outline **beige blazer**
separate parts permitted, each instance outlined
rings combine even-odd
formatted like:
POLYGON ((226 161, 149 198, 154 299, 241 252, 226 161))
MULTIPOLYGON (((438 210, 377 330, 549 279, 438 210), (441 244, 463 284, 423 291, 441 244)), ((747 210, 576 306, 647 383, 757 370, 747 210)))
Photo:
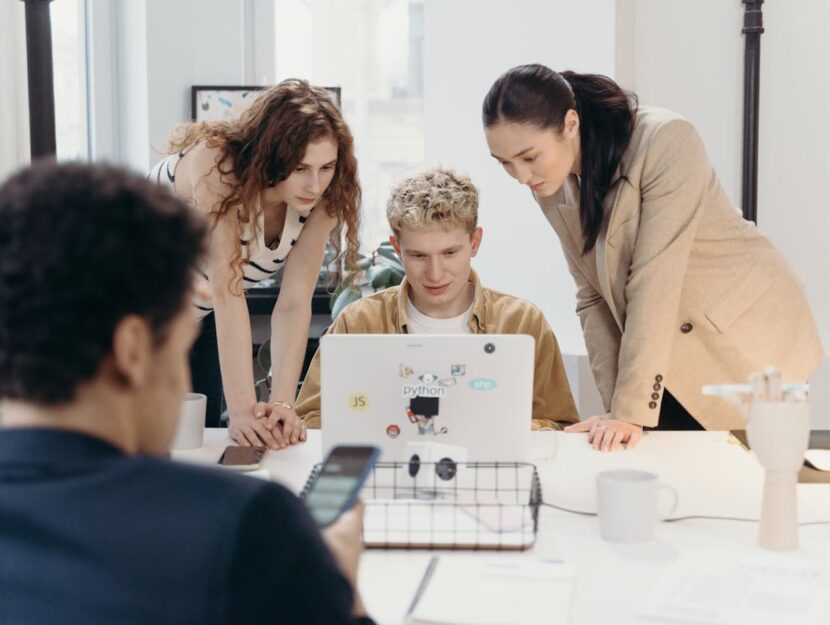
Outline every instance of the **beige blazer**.
POLYGON ((701 385, 746 382, 749 374, 771 364, 780 368, 786 381, 806 381, 824 357, 820 339, 802 284, 773 244, 733 207, 721 186, 694 127, 673 112, 641 106, 630 143, 621 160, 618 172, 625 177, 605 198, 605 223, 594 250, 584 256, 579 213, 579 186, 573 175, 554 196, 536 199, 558 236, 577 287, 577 307, 593 373, 605 406, 618 419, 647 426, 656 426, 665 388, 707 429, 743 428, 744 421, 738 410, 722 399, 701 395, 701 385))

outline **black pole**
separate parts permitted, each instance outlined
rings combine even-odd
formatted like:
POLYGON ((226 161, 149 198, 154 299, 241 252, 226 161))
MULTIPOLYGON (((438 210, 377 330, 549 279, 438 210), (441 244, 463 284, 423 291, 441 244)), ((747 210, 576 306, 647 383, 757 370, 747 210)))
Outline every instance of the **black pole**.
POLYGON ((743 33, 745 37, 744 88, 743 172, 742 179, 742 208, 744 218, 757 223, 757 188, 760 72, 760 51, 761 35, 764 31, 762 8, 763 0, 741 0, 745 6, 743 33))
POLYGON ((51 0, 22 0, 25 4, 29 114, 31 156, 33 160, 39 157, 56 155, 55 115, 50 7, 51 0))

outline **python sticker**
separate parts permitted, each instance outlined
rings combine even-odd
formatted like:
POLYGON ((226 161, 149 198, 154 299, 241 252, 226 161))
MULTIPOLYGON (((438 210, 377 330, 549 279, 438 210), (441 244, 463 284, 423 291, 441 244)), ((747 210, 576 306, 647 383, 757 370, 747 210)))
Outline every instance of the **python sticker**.
POLYGON ((432 373, 425 373, 417 377, 420 383, 412 384, 404 384, 402 387, 402 397, 406 399, 411 399, 417 397, 440 398, 446 396, 446 389, 436 383, 438 380, 438 376, 432 373))

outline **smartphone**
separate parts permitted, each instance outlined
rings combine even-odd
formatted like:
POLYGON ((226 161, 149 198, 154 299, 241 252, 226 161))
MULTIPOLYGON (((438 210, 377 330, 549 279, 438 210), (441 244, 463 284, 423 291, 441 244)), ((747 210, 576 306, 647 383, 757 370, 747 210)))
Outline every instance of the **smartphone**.
POLYGON ((218 465, 231 469, 243 471, 252 471, 259 468, 263 457, 268 448, 264 447, 253 447, 227 446, 218 461, 218 465))
POLYGON ((331 524, 344 512, 354 506, 359 493, 377 460, 379 455, 379 448, 374 446, 338 446, 331 450, 315 480, 306 491, 304 499, 312 517, 321 528, 331 524))

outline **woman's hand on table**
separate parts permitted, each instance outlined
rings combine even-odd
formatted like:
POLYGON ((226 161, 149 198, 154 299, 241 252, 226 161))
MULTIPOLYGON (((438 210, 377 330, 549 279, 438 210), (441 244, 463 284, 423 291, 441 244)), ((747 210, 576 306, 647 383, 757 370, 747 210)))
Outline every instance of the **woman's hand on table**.
POLYGON ((572 433, 588 433, 588 442, 594 449, 602 451, 616 451, 623 447, 627 449, 633 449, 643 436, 642 426, 614 419, 608 414, 601 416, 594 416, 584 421, 567 426, 564 431, 572 433))
POLYGON ((284 439, 285 446, 292 445, 306 441, 307 437, 307 426, 305 422, 298 417, 293 407, 286 402, 277 401, 273 401, 268 405, 269 409, 269 414, 266 420, 266 428, 272 432, 279 431, 284 439))
MULTIPOLYGON (((283 449, 291 444, 290 432, 287 437, 284 427, 280 427, 280 418, 274 416, 275 406, 264 402, 257 402, 248 413, 231 414, 229 420, 229 437, 240 446, 265 446, 271 449, 283 449)), ((303 423, 302 428, 303 441, 305 439, 305 426, 303 423)))

